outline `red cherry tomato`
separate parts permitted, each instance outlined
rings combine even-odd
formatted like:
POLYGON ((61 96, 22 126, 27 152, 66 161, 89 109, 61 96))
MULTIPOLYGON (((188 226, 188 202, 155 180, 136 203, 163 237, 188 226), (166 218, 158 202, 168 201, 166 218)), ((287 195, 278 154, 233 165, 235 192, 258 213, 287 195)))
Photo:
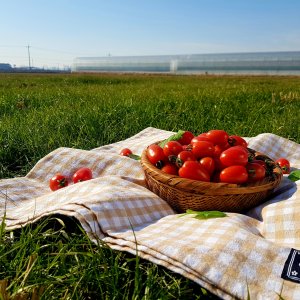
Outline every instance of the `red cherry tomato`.
POLYGON ((57 174, 51 178, 49 182, 49 186, 52 191, 55 191, 64 187, 68 186, 68 179, 63 175, 59 173, 57 174))
POLYGON ((206 134, 208 133, 204 132, 200 134, 199 133, 198 137, 207 137, 206 134))
POLYGON ((72 178, 72 179, 74 183, 80 182, 92 179, 92 172, 90 168, 85 167, 78 169, 74 174, 72 178))
POLYGON ((222 145, 223 151, 231 147, 229 143, 224 144, 226 145, 222 145))
POLYGON ((211 130, 207 132, 206 135, 209 139, 210 140, 216 145, 225 145, 229 142, 228 141, 229 136, 227 132, 223 130, 211 130))
POLYGON ((182 136, 178 141, 181 145, 186 145, 190 144, 191 140, 194 138, 194 134, 193 133, 189 131, 185 131, 182 136))
POLYGON ((167 157, 171 156, 169 155, 173 155, 177 156, 183 149, 182 145, 177 141, 170 141, 166 143, 163 149, 164 155, 167 157))
POLYGON ((207 137, 205 137, 207 136, 202 134, 198 136, 197 136, 192 139, 190 143, 193 144, 196 142, 200 141, 204 141, 211 142, 211 140, 207 137))
POLYGON ((192 146, 192 151, 196 158, 200 158, 208 156, 213 156, 215 151, 213 143, 206 141, 196 141, 192 146))
POLYGON ((156 165, 157 162, 161 161, 165 161, 167 160, 165 155, 164 154, 163 148, 156 144, 149 145, 146 152, 148 160, 154 165, 156 165))
POLYGON ((195 155, 190 151, 184 150, 182 151, 178 154, 178 155, 176 159, 176 163, 177 167, 181 167, 185 161, 189 161, 190 160, 195 161, 196 159, 195 155))
POLYGON ((247 170, 245 166, 237 165, 232 165, 234 166, 230 166, 224 169, 220 172, 220 181, 224 183, 242 184, 243 183, 247 182, 248 178, 248 174, 247 170))
POLYGON ((161 171, 166 173, 170 175, 178 175, 178 169, 175 165, 170 163, 166 163, 161 169, 161 171))
POLYGON ((265 168, 266 170, 267 166, 267 165, 265 161, 261 160, 254 160, 250 162, 253 163, 259 164, 265 168))
POLYGON ((255 182, 263 179, 264 177, 265 179, 266 171, 265 167, 258 163, 251 162, 246 165, 246 167, 248 174, 248 181, 251 182, 255 182))
POLYGON ((211 176, 214 171, 215 169, 215 162, 213 158, 211 157, 203 157, 199 162, 209 173, 211 176))
POLYGON ((220 157, 221 153, 227 149, 231 147, 230 146, 228 143, 222 146, 220 145, 215 145, 214 148, 215 148, 214 157, 220 157))
POLYGON ((196 160, 196 158, 194 154, 193 153, 193 152, 185 150, 184 150, 180 152, 177 157, 179 157, 177 158, 184 162, 190 160, 196 160))
POLYGON ((223 147, 220 146, 220 145, 216 145, 214 146, 215 150, 214 153, 214 157, 220 157, 221 153, 224 151, 223 147))
POLYGON ((132 154, 132 152, 129 148, 125 148, 120 151, 120 155, 124 156, 128 156, 132 154))
POLYGON ((210 180, 210 176, 208 172, 199 162, 195 161, 186 161, 183 165, 179 170, 179 176, 185 178, 202 181, 209 182, 210 180))
POLYGON ((230 146, 235 146, 239 145, 243 147, 247 148, 248 144, 246 141, 246 140, 239 136, 235 135, 233 135, 229 136, 228 144, 229 142, 230 146))
POLYGON ((248 160, 248 152, 246 148, 239 146, 234 146, 227 149, 221 153, 220 158, 221 163, 226 167, 228 167, 234 165, 240 165, 244 166, 247 164, 248 160))
POLYGON ((275 163, 277 163, 280 167, 282 170, 283 174, 289 174, 290 172, 290 163, 287 159, 283 158, 280 158, 276 160, 275 163))

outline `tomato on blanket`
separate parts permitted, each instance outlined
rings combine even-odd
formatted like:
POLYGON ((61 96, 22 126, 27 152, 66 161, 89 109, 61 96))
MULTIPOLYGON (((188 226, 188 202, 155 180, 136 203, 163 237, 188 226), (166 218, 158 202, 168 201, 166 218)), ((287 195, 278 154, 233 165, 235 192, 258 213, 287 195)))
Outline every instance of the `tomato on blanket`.
POLYGON ((51 178, 49 182, 49 186, 52 191, 55 191, 64 187, 68 186, 68 181, 67 177, 59 173, 56 174, 56 175, 51 178))
POLYGON ((76 171, 73 176, 72 179, 74 183, 85 181, 92 179, 92 172, 90 168, 84 167, 76 171))
POLYGON ((279 165, 282 170, 283 174, 289 174, 290 172, 290 163, 287 159, 283 158, 280 158, 276 160, 275 163, 279 165))
POLYGON ((120 152, 120 155, 123 156, 129 156, 133 154, 131 150, 132 149, 127 148, 123 148, 120 152))

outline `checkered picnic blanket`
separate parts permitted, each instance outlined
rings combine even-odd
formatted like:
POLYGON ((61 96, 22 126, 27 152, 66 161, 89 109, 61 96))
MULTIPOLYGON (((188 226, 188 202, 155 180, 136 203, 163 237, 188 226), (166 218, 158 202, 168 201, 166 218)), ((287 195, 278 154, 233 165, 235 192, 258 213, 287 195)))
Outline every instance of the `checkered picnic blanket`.
MULTIPOLYGON (((280 294, 284 299, 300 299, 300 248, 300 202, 299 181, 295 183, 285 177, 272 198, 245 214, 229 213, 223 218, 199 220, 190 215, 180 216, 165 202, 146 188, 142 169, 139 161, 118 155, 121 149, 127 147, 132 149, 134 153, 140 155, 147 145, 170 136, 172 132, 149 127, 128 139, 88 151, 70 148, 59 148, 41 159, 26 176, 0 180, 0 220, 5 215, 6 228, 14 229, 52 214, 61 214, 77 218, 93 242, 100 238, 114 249, 133 253, 157 264, 162 265, 198 283, 223 299, 247 299, 249 291, 250 299, 278 299, 280 294), (53 174, 61 172, 70 177, 79 167, 91 167, 95 179, 71 185, 55 192, 50 191, 48 183, 53 174)), ((251 148, 267 154, 272 158, 287 157, 294 168, 300 169, 300 145, 273 134, 265 133, 248 139, 251 148)))

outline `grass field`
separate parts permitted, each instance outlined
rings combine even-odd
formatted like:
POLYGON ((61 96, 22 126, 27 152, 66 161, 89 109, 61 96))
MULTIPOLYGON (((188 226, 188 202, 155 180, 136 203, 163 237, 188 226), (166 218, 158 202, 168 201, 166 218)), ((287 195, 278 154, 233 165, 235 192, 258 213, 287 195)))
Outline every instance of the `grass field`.
MULTIPOLYGON (((263 132, 271 132, 300 143, 300 77, 242 76, 197 76, 78 74, 57 75, 11 74, 0 74, 0 178, 6 178, 25 175, 35 164, 41 158, 51 151, 61 146, 85 149, 90 149, 127 138, 149 126, 175 131, 183 129, 198 133, 212 129, 224 129, 230 133, 245 136, 254 136, 263 132)), ((12 232, 6 232, 4 221, 0 230, 0 299, 10 296, 40 296, 45 299, 207 299, 214 297, 199 286, 188 280, 165 269, 135 257, 92 244, 78 225, 68 220, 57 221, 54 217, 12 232)))

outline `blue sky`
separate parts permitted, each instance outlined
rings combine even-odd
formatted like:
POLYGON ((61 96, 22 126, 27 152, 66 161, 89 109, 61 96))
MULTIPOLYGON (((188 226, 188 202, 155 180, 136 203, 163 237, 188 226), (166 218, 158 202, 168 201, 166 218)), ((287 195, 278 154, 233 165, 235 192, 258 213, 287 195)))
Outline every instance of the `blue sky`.
POLYGON ((6 62, 16 66, 28 65, 28 52, 26 46, 30 44, 31 63, 35 66, 57 67, 61 68, 71 65, 74 58, 80 56, 94 56, 151 55, 208 53, 275 51, 300 51, 300 0, 170 0, 47 0, 0 0, 1 13, 0 18, 0 62, 6 62))

